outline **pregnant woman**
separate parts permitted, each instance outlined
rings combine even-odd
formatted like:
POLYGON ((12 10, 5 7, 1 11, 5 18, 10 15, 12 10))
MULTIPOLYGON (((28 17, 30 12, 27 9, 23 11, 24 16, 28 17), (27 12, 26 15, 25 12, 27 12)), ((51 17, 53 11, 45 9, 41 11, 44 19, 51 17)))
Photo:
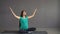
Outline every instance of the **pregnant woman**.
POLYGON ((24 33, 22 32, 34 31, 37 29, 35 28, 31 27, 33 28, 28 28, 28 19, 32 18, 32 16, 33 18, 37 10, 37 8, 35 9, 33 14, 31 16, 27 16, 26 11, 27 10, 23 10, 22 9, 21 14, 20 16, 17 16, 13 11, 11 7, 9 7, 14 17, 17 17, 15 18, 19 19, 19 32, 24 33))

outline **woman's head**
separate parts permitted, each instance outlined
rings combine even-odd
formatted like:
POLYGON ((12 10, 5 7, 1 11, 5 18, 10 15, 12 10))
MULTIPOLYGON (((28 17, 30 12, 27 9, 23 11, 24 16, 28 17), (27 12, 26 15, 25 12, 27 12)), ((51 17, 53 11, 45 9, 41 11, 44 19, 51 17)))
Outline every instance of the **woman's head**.
POLYGON ((26 10, 22 10, 21 13, 20 17, 21 15, 21 17, 26 16, 26 10))

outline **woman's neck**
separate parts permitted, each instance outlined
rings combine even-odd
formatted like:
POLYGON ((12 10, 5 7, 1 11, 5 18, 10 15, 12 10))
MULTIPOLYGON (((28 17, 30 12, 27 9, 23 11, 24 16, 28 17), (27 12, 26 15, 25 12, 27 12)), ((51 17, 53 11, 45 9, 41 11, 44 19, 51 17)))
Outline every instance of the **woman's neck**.
POLYGON ((25 16, 22 17, 25 18, 25 16))

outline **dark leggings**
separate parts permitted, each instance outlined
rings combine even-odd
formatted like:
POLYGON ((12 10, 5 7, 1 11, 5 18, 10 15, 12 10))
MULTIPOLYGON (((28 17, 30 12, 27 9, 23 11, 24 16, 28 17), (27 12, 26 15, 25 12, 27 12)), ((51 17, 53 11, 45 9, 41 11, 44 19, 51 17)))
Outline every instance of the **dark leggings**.
POLYGON ((37 29, 35 28, 31 27, 33 28, 29 28, 26 30, 20 30, 18 31, 22 33, 30 31, 35 31, 37 29))

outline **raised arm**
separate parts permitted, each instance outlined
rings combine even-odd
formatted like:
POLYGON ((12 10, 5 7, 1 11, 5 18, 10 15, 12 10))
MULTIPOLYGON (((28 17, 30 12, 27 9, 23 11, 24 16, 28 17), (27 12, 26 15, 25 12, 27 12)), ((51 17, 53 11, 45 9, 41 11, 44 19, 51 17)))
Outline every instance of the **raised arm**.
POLYGON ((35 14, 37 10, 37 7, 34 12, 31 16, 28 16, 29 19, 33 17, 34 17, 35 14))
POLYGON ((20 19, 20 17, 16 15, 13 11, 11 7, 9 7, 11 11, 15 18, 16 17, 18 19, 20 19))

